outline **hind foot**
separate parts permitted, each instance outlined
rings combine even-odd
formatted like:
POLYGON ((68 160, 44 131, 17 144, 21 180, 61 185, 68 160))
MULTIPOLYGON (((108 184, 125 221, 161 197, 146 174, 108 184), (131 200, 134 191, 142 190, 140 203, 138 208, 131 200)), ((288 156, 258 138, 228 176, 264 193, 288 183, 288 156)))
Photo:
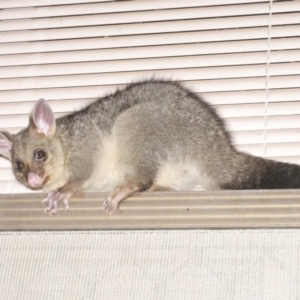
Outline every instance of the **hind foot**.
POLYGON ((110 193, 103 203, 103 205, 107 214, 110 215, 120 213, 119 209, 119 205, 121 201, 122 201, 131 195, 139 191, 141 189, 137 186, 132 184, 125 184, 127 185, 119 186, 113 190, 115 191, 110 193))

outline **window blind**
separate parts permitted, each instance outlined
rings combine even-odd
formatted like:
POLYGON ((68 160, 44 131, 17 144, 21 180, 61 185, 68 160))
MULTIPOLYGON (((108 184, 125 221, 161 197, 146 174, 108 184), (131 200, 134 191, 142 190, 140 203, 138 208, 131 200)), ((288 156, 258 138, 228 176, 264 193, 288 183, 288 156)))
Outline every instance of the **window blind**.
MULTIPOLYGON (((238 149, 256 155, 289 162, 300 163, 300 1, 220 0, 203 1, 197 0, 175 1, 137 1, 31 0, 27 1, 1 0, 0 6, 0 130, 16 132, 28 124, 28 115, 35 101, 40 98, 47 99, 58 117, 79 108, 91 101, 133 81, 155 77, 180 81, 197 93, 201 93, 206 100, 213 105, 224 119, 238 149)), ((10 168, 10 162, 0 159, 0 189, 2 193, 29 192, 16 182, 10 168)))

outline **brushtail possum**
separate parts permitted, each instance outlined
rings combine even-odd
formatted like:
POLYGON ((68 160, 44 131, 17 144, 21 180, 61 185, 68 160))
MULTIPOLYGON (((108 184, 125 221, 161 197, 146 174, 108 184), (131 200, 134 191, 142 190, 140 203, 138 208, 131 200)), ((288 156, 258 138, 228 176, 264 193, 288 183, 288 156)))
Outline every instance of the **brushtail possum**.
POLYGON ((188 190, 199 184, 209 190, 232 189, 283 189, 300 187, 300 166, 255 157, 236 150, 222 120, 211 106, 191 91, 177 83, 166 81, 151 80, 129 85, 124 89, 99 99, 81 110, 57 119, 47 102, 42 99, 36 103, 30 116, 28 127, 15 134, 0 132, 0 155, 11 160, 13 172, 17 180, 32 190, 41 189, 48 194, 44 200, 46 206, 45 211, 56 215, 60 201, 64 204, 65 211, 69 211, 69 200, 72 195, 84 191, 101 191, 109 193, 103 204, 107 215, 118 213, 120 202, 135 193, 143 191, 188 190))

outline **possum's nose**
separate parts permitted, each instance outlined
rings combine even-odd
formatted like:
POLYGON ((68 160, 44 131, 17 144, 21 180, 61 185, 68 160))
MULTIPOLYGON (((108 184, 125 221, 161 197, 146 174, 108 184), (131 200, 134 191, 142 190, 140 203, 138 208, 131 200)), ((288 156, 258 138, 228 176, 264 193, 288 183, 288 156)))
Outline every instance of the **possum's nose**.
POLYGON ((40 175, 39 177, 36 173, 32 172, 29 172, 28 175, 28 181, 29 185, 33 187, 37 187, 41 185, 42 181, 40 175))

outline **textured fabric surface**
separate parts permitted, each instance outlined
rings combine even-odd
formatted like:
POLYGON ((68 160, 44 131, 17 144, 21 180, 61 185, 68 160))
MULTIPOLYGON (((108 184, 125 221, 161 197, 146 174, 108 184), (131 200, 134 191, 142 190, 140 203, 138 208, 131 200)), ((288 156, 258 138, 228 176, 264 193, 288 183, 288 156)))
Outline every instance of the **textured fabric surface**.
POLYGON ((219 230, 115 231, 63 232, 0 232, 0 300, 62 299, 133 300, 175 299, 240 300, 300 299, 299 275, 300 249, 300 230, 219 230))

